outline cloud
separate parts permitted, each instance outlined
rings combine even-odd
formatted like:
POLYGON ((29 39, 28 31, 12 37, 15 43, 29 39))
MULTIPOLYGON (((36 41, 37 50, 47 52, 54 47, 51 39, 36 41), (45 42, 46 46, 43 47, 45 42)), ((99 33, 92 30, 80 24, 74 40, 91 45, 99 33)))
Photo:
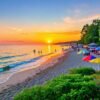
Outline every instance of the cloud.
MULTIPOLYGON (((24 33, 28 34, 27 33, 44 32, 65 32, 76 31, 81 30, 81 29, 83 26, 84 25, 88 23, 89 23, 94 19, 100 18, 100 14, 95 15, 89 16, 83 18, 79 18, 67 16, 63 18, 60 22, 55 22, 47 24, 34 24, 29 26, 25 25, 27 26, 23 25, 25 26, 19 26, 13 25, 15 26, 0 25, 0 32, 3 33, 20 33, 20 34, 24 33)), ((77 10, 75 11, 78 13, 81 11, 77 10)))
POLYGON ((65 17, 64 20, 65 23, 71 23, 69 24, 73 23, 71 24, 76 23, 78 23, 76 22, 81 23, 87 23, 93 20, 93 19, 97 19, 100 18, 100 14, 96 15, 90 16, 83 18, 77 19, 69 17, 65 17))
POLYGON ((74 26, 74 28, 79 29, 77 28, 81 29, 81 27, 85 24, 92 22, 93 19, 97 19, 100 18, 100 14, 98 14, 96 15, 89 16, 87 17, 78 19, 80 18, 77 18, 65 17, 63 20, 65 24, 66 22, 66 25, 70 25, 68 26, 72 27, 74 26))
MULTIPOLYGON (((56 22, 48 24, 43 24, 35 26, 35 24, 33 28, 35 28, 33 29, 37 31, 50 32, 63 32, 78 31, 82 29, 80 28, 84 27, 82 26, 88 23, 91 23, 93 19, 97 19, 100 18, 100 14, 98 14, 96 15, 88 16, 83 18, 69 17, 68 16, 63 18, 62 21, 58 22, 56 22)), ((77 13, 78 11, 78 13, 81 11, 76 10, 77 13)))

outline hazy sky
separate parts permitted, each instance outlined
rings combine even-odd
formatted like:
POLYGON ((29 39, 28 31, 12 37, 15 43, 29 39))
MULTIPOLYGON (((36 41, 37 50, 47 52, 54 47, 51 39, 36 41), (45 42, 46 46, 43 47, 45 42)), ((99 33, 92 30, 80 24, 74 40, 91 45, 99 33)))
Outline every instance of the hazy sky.
MULTIPOLYGON (((59 33, 57 34, 57 32, 67 32, 66 34, 67 38, 69 37, 70 39, 70 35, 68 34, 72 34, 71 37, 72 37, 74 31, 78 40, 79 38, 79 34, 77 34, 77 31, 80 31, 83 25, 87 23, 96 18, 100 18, 100 0, 0 0, 0 41, 15 41, 13 40, 20 41, 25 41, 36 42, 35 38, 37 38, 42 35, 40 34, 44 35, 44 37, 41 38, 49 38, 53 37, 54 40, 59 41, 59 36, 62 35, 62 37, 65 36, 65 33, 59 33), (45 33, 43 34, 43 32, 50 32, 47 34, 45 33), (42 32, 42 34, 36 32, 42 32), (14 37, 14 39, 11 39, 11 37, 14 37), (56 33, 54 33, 55 31, 56 33)), ((39 41, 43 41, 43 39, 39 39, 39 41)))

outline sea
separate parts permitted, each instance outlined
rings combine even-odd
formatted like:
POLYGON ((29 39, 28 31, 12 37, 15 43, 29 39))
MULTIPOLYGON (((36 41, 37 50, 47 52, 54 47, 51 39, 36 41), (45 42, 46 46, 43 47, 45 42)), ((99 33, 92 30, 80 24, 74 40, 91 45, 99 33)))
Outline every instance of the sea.
POLYGON ((24 71, 24 69, 28 69, 33 66, 33 67, 37 67, 48 58, 48 55, 60 52, 62 52, 62 49, 66 49, 67 48, 66 46, 56 45, 0 45, 0 84, 6 82, 13 74, 18 72, 20 71, 24 71))

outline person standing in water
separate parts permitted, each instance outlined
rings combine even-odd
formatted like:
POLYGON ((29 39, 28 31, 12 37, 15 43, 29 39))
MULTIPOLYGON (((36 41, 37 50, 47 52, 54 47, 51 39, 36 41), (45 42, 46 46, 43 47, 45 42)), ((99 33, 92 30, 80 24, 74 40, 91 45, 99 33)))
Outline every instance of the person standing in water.
POLYGON ((39 56, 41 52, 39 50, 38 52, 39 56))
POLYGON ((33 51, 34 55, 36 52, 35 48, 33 51))
POLYGON ((42 54, 42 49, 40 53, 42 54))
POLYGON ((56 52, 57 52, 56 48, 55 51, 56 52))

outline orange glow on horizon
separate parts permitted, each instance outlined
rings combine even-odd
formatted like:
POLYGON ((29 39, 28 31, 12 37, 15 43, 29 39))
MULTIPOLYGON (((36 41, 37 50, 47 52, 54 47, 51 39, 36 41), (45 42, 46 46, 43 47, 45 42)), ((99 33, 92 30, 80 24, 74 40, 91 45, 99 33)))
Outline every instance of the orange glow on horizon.
POLYGON ((48 40, 48 44, 51 44, 52 42, 52 40, 48 40))
POLYGON ((59 32, 58 33, 56 32, 53 33, 52 31, 51 33, 49 32, 50 33, 46 32, 32 33, 19 33, 21 34, 17 33, 13 33, 5 34, 1 34, 0 39, 0 44, 35 44, 33 43, 38 44, 49 44, 53 43, 64 42, 75 41, 80 39, 80 32, 78 31, 74 31, 76 32, 61 32, 63 33, 59 32))

